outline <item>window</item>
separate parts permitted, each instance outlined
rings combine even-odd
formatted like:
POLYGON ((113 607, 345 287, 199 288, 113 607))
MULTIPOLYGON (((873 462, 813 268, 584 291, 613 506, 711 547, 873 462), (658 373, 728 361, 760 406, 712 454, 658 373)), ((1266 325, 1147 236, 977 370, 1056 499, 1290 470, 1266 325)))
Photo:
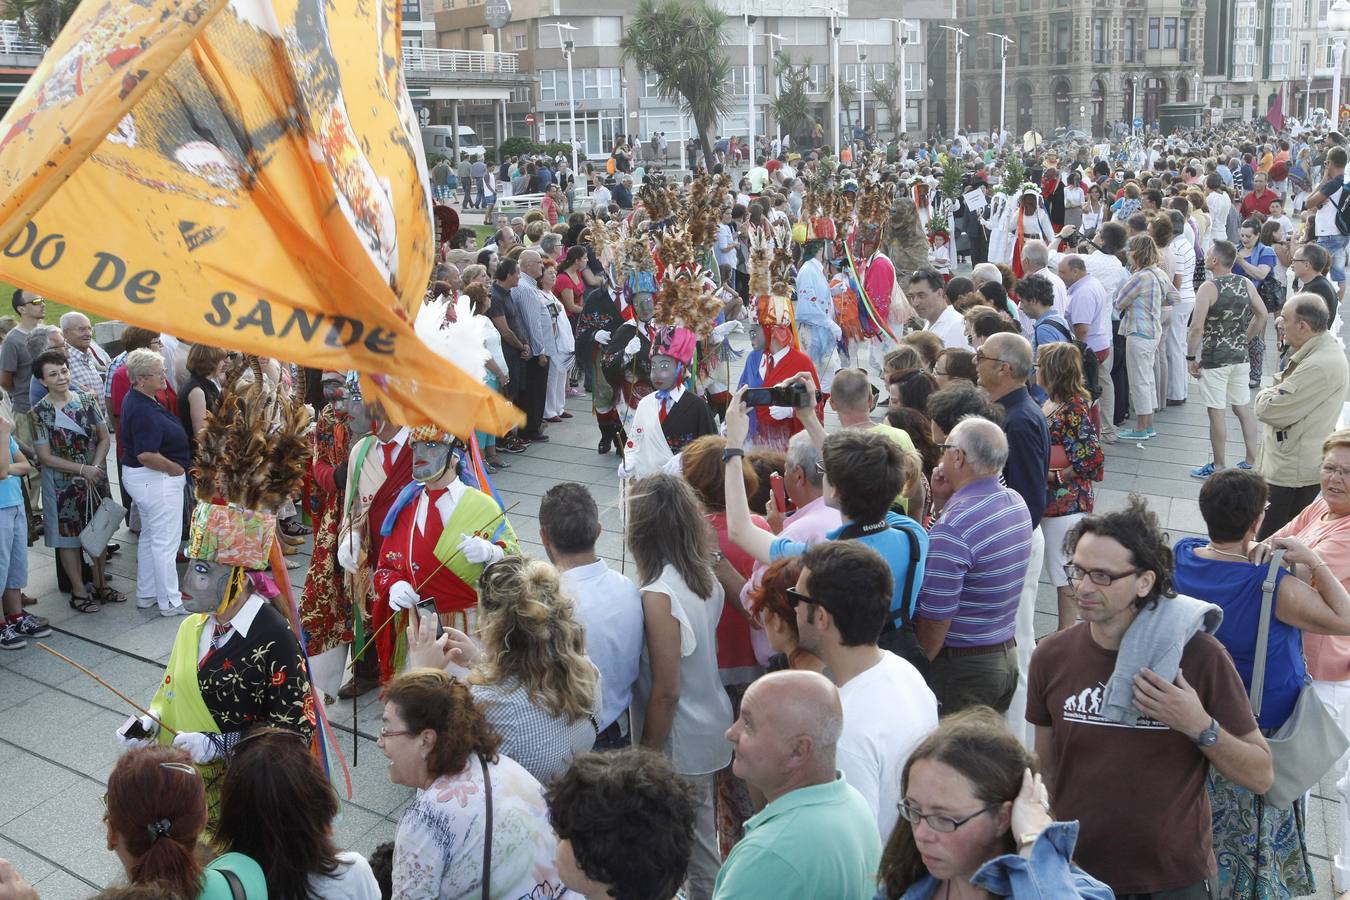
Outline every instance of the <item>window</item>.
POLYGON ((1096 64, 1105 64, 1105 47, 1106 19, 1102 17, 1094 17, 1092 21, 1092 61, 1096 64))
POLYGON ((803 46, 820 46, 828 43, 828 20, 824 18, 791 18, 785 17, 777 19, 779 27, 775 30, 784 37, 786 45, 803 46))
POLYGON ((640 96, 643 98, 658 98, 661 96, 657 89, 657 83, 658 79, 656 74, 650 71, 642 70, 642 79, 641 92, 640 96))
POLYGON ((513 49, 517 51, 523 51, 528 49, 528 33, 521 33, 513 36, 513 49))
POLYGON ((1189 37, 1191 21, 1188 17, 1180 19, 1180 34, 1179 38, 1180 54, 1180 60, 1184 62, 1190 58, 1189 42, 1189 37))
POLYGON ((1031 28, 1029 24, 1025 23, 1019 23, 1018 27, 1017 48, 1017 61, 1018 65, 1029 65, 1031 57, 1030 49, 1031 37, 1031 28))
POLYGON ((894 42, 893 26, 890 22, 880 19, 856 19, 844 18, 839 20, 841 30, 840 41, 858 40, 868 43, 889 45, 894 42))
POLYGON ((921 42, 921 36, 919 24, 914 21, 907 21, 901 33, 901 40, 907 45, 915 45, 921 42))
POLYGON ((1125 62, 1133 62, 1137 61, 1136 54, 1136 26, 1134 18, 1127 18, 1124 22, 1124 54, 1125 62))
POLYGON ((905 66, 905 74, 904 72, 905 83, 904 87, 907 92, 922 91, 926 88, 926 84, 924 74, 924 63, 920 62, 907 62, 905 66))
POLYGON ((1148 49, 1158 49, 1160 45, 1160 17, 1150 17, 1148 21, 1148 49))
POLYGON ((1311 70, 1310 62, 1311 60, 1311 44, 1304 42, 1300 44, 1299 59, 1299 67, 1298 74, 1307 75, 1311 70))
POLYGON ((1032 8, 1032 0, 1018 0, 1018 11, 1030 11, 1032 8))
POLYGON ((527 85, 512 88, 509 98, 509 102, 515 103, 522 102, 526 103, 531 102, 531 86, 527 85))
MULTIPOLYGON (((618 99, 620 91, 620 72, 618 68, 585 68, 574 69, 572 87, 575 100, 618 99)), ((540 71, 540 101, 568 102, 569 98, 566 69, 540 71)))
POLYGON ((565 33, 562 40, 573 40, 576 47, 613 47, 618 45, 622 35, 622 18, 616 17, 583 17, 567 19, 538 20, 537 48, 542 49, 560 49, 559 31, 555 24, 571 24, 576 30, 570 31, 562 29, 565 33))
MULTIPOLYGON (((732 66, 732 72, 733 94, 737 96, 746 96, 747 71, 745 66, 732 66)), ((765 66, 761 65, 755 65, 755 91, 758 96, 766 93, 765 66)))
POLYGON ((404 49, 412 48, 417 49, 423 48, 424 44, 422 35, 404 35, 401 39, 401 44, 404 49))
POLYGON ((1004 4, 1003 0, 992 0, 992 5, 991 9, 994 14, 1002 14, 1004 11, 1004 4))
POLYGON ((402 0, 402 11, 405 18, 413 20, 421 20, 421 0, 402 0))
POLYGON ((1177 38, 1178 20, 1174 17, 1168 17, 1163 20, 1164 38, 1163 46, 1167 49, 1175 49, 1177 46, 1177 38))
POLYGON ((1055 65, 1068 65, 1072 42, 1072 22, 1067 16, 1056 19, 1055 34, 1055 65))

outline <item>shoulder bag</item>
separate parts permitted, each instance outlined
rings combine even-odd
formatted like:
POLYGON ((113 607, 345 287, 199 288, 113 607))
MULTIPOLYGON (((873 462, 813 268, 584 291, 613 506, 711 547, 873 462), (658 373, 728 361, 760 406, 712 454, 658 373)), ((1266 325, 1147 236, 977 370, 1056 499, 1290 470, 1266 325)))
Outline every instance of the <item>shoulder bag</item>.
MULTIPOLYGON (((1275 777, 1273 785, 1263 796, 1267 803, 1278 808, 1289 807, 1321 778, 1350 746, 1350 742, 1316 695, 1310 682, 1305 679, 1294 708, 1287 721, 1266 739, 1273 758, 1275 777)), ((1283 558, 1283 551, 1276 551, 1272 556, 1262 587, 1262 601, 1249 697, 1254 715, 1259 716, 1261 708, 1271 615, 1277 574, 1283 558)))
POLYGON ((490 900, 491 892, 490 887, 493 826, 493 804, 491 780, 485 755, 479 754, 479 759, 484 781, 485 811, 485 823, 484 852, 482 868, 482 900, 490 900))
POLYGON ((121 524, 125 511, 121 505, 109 496, 102 496, 95 484, 84 479, 87 484, 87 523, 79 535, 81 547, 91 558, 96 559, 105 552, 113 535, 121 524))

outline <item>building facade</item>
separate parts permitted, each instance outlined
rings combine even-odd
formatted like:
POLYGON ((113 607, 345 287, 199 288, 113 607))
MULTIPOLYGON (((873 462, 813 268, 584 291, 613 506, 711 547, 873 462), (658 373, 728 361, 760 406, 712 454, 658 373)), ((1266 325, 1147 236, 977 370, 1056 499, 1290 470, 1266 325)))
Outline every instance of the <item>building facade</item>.
MULTIPOLYGON (((1205 0, 956 0, 962 10, 961 27, 970 36, 961 38, 961 123, 968 132, 994 132, 999 126, 1001 104, 1006 104, 1005 127, 1018 136, 1033 128, 1049 138, 1057 129, 1074 129, 1100 137, 1121 126, 1129 127, 1135 121, 1152 124, 1164 103, 1197 101, 1201 90, 1199 62, 1203 51, 1205 0), (1001 73, 1003 41, 993 34, 1008 36, 1006 82, 1001 73)), ((954 34, 943 32, 951 54, 955 57, 954 34)), ((955 79, 949 85, 949 95, 955 103, 955 79)))
MULTIPOLYGON (((634 5, 618 0, 544 0, 514 0, 511 22, 498 33, 485 25, 484 6, 477 0, 421 0, 423 17, 433 8, 437 46, 446 49, 479 49, 493 45, 518 55, 521 71, 537 75, 537 83, 516 89, 506 105, 506 124, 493 123, 494 110, 466 104, 459 115, 482 135, 528 136, 537 140, 568 141, 572 128, 570 99, 575 103, 576 134, 587 156, 604 157, 623 134, 647 140, 660 131, 666 135, 673 162, 682 138, 694 136, 694 122, 682 114, 678 101, 658 95, 654 78, 633 61, 625 62, 619 45, 634 5), (572 72, 570 97, 564 41, 572 41, 572 72)), ((832 42, 838 37, 839 79, 854 96, 840 116, 845 128, 861 122, 887 136, 899 115, 898 90, 893 92, 894 111, 876 97, 872 78, 887 84, 898 72, 903 45, 907 131, 924 134, 945 115, 943 56, 934 59, 927 51, 937 30, 931 23, 951 13, 942 0, 910 0, 903 5, 905 26, 892 21, 902 7, 886 0, 823 0, 837 11, 838 36, 833 35, 828 10, 805 0, 752 0, 753 24, 748 25, 742 0, 715 0, 729 17, 724 46, 732 67, 732 108, 713 135, 747 137, 753 90, 755 135, 776 134, 779 125, 770 108, 779 85, 775 53, 785 53, 794 64, 807 66, 812 115, 828 128, 834 73, 831 67, 832 42)), ((432 109, 437 122, 449 122, 444 107, 432 109)))

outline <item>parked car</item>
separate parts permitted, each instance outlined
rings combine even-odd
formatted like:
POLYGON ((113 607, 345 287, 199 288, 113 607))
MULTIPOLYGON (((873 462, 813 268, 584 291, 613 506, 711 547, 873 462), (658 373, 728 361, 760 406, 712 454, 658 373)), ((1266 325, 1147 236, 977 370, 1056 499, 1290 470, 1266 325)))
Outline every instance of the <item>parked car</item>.
MULTIPOLYGON (((443 125, 422 126, 420 130, 425 154, 429 157, 434 156, 442 156, 454 162, 454 144, 455 126, 443 125)), ((460 155, 482 156, 487 152, 481 140, 474 130, 466 125, 457 126, 460 155)))

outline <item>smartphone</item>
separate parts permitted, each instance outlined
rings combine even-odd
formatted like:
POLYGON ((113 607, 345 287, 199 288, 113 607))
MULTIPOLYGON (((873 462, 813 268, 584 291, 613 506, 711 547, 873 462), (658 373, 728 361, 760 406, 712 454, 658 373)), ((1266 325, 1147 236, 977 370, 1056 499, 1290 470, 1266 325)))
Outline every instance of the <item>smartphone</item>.
POLYGON ((118 734, 123 737, 129 739, 141 739, 149 736, 150 732, 145 728, 139 715, 126 723, 118 730, 118 734))
POLYGON ((434 629, 435 636, 439 638, 443 632, 443 627, 435 606, 433 598, 421 601, 415 605, 414 610, 419 619, 419 625, 422 630, 434 629))
POLYGON ((786 514, 792 511, 786 495, 783 477, 780 473, 774 472, 770 474, 770 485, 775 509, 782 514, 786 514))

